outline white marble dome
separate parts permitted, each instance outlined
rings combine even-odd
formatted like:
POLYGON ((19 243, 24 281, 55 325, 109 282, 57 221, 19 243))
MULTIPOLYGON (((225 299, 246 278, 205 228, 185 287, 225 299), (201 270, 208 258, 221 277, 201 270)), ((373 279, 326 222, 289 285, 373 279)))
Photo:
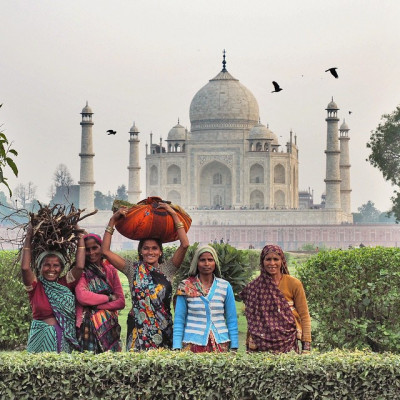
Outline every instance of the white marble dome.
POLYGON ((273 145, 274 144, 279 144, 277 135, 264 125, 260 123, 259 123, 253 127, 250 131, 249 135, 249 139, 264 139, 271 140, 273 145))
POLYGON ((82 114, 93 114, 91 107, 87 104, 89 103, 87 101, 86 104, 84 108, 82 110, 82 114))
POLYGON ((338 106, 337 105, 333 100, 333 97, 332 100, 329 104, 328 103, 327 110, 338 110, 338 106))
POLYGON ((224 69, 220 73, 196 93, 191 102, 190 109, 191 132, 216 129, 247 129, 257 124, 259 117, 259 109, 257 101, 251 92, 229 73, 224 69))
POLYGON ((346 130, 347 132, 349 129, 349 128, 346 122, 344 121, 346 120, 344 120, 340 127, 341 132, 342 131, 346 130))
POLYGON ((185 127, 184 127, 178 123, 178 124, 173 127, 169 132, 168 135, 167 140, 185 140, 186 138, 186 131, 185 127))

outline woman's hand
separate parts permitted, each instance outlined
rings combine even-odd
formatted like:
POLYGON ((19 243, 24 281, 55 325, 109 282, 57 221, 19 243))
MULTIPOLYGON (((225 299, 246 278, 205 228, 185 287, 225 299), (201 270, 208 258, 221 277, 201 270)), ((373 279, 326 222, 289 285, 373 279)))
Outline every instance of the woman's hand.
POLYGON ((112 216, 110 220, 111 221, 115 222, 114 223, 120 219, 125 217, 129 209, 125 206, 121 206, 112 216))
POLYGON ((173 208, 167 203, 159 203, 157 208, 161 208, 166 210, 171 216, 176 214, 175 210, 173 210, 173 208))

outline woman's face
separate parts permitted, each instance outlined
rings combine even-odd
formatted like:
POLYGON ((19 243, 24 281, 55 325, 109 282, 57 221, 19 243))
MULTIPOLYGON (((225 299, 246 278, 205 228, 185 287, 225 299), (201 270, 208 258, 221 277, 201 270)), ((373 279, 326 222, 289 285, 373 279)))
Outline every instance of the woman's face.
POLYGON ((211 253, 207 252, 200 254, 198 261, 197 267, 198 269, 199 275, 209 275, 214 273, 215 267, 215 261, 211 253))
POLYGON ((43 278, 49 281, 57 281, 61 273, 63 268, 58 257, 56 256, 50 256, 44 258, 41 265, 41 274, 43 278))
POLYGON ((141 252, 142 258, 145 263, 152 265, 157 265, 158 261, 162 254, 161 250, 158 244, 155 240, 145 240, 142 247, 141 252))
POLYGON ((276 253, 270 252, 272 253, 269 253, 265 256, 263 261, 263 265, 266 271, 269 275, 274 276, 280 274, 281 274, 282 260, 281 256, 276 253))
POLYGON ((101 263, 101 259, 102 255, 101 246, 97 243, 95 239, 91 238, 89 238, 85 240, 85 244, 86 258, 90 263, 99 264, 101 263))

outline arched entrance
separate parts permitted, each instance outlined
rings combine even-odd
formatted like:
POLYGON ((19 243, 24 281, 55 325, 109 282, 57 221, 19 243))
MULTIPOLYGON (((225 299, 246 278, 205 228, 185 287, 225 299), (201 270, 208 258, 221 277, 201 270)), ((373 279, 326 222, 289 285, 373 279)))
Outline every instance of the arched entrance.
POLYGON ((198 204, 202 207, 219 208, 230 207, 232 204, 232 175, 230 169, 225 165, 217 161, 213 161, 203 167, 201 171, 198 189, 198 204))

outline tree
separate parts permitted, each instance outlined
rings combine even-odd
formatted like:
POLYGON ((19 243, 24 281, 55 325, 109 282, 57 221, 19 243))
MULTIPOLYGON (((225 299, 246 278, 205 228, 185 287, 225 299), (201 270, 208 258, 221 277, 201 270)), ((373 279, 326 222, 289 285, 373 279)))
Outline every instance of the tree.
POLYGON ((67 187, 67 188, 74 184, 73 178, 72 177, 66 165, 64 164, 59 164, 56 169, 54 173, 54 185, 57 187, 67 187))
POLYGON ((120 186, 118 186, 116 197, 118 200, 122 200, 127 201, 128 199, 127 189, 125 185, 123 184, 120 186))
POLYGON ((19 201, 19 205, 23 208, 26 208, 26 205, 34 200, 36 196, 36 191, 37 187, 30 181, 27 185, 20 183, 14 190, 14 197, 16 201, 19 201))
MULTIPOLYGON (((370 140, 366 146, 371 149, 371 153, 367 159, 373 166, 378 168, 382 173, 385 180, 389 181, 400 189, 400 104, 393 113, 383 115, 380 123, 376 129, 371 132, 370 140)), ((393 206, 391 212, 395 216, 396 221, 400 221, 400 192, 395 189, 395 195, 391 198, 393 206)))
POLYGON ((359 220, 354 222, 360 222, 369 223, 378 222, 381 212, 375 206, 373 202, 369 200, 368 202, 358 207, 359 220))
MULTIPOLYGON (((16 150, 12 148, 12 142, 10 143, 4 133, 0 131, 0 183, 6 186, 9 192, 10 197, 12 196, 12 192, 8 184, 7 179, 4 174, 5 168, 9 167, 12 171, 15 176, 18 177, 18 169, 14 161, 10 156, 11 154, 17 156, 18 154, 16 150)), ((2 105, 1 103, 0 109, 2 105)))
POLYGON ((115 197, 110 194, 110 192, 106 195, 99 191, 95 191, 94 194, 94 207, 100 210, 111 210, 112 204, 115 197))

